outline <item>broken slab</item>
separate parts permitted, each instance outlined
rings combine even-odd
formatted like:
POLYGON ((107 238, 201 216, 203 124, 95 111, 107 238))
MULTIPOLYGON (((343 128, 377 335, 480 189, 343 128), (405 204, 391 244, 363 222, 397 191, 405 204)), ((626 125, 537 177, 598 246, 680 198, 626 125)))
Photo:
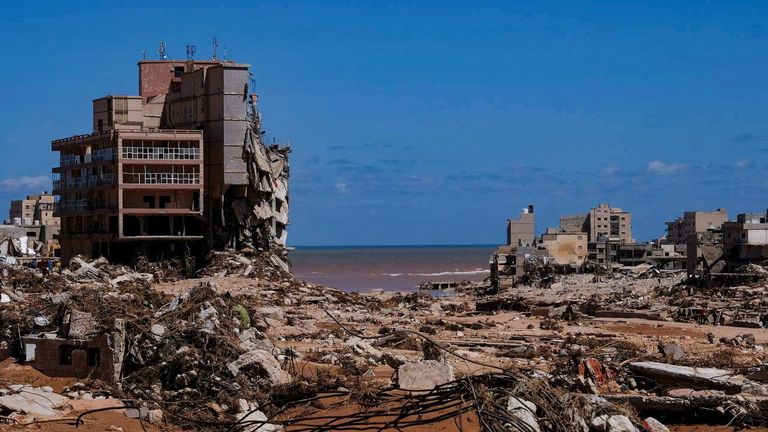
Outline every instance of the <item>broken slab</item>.
POLYGON ((408 390, 421 391, 432 390, 437 386, 445 384, 454 380, 454 370, 452 365, 432 360, 426 360, 418 363, 407 363, 401 366, 397 370, 398 386, 402 389, 408 390))
POLYGON ((0 406, 12 411, 42 417, 53 417, 61 415, 61 411, 56 410, 68 401, 67 397, 54 393, 51 388, 47 387, 39 388, 23 385, 12 385, 8 387, 14 392, 0 397, 0 406))
POLYGON ((257 367, 265 372, 265 377, 270 381, 271 385, 280 385, 290 383, 291 377, 289 373, 281 369, 280 365, 276 358, 269 352, 260 349, 256 349, 243 354, 236 360, 226 365, 232 375, 236 376, 240 373, 240 369, 246 367, 257 367))
POLYGON ((592 426, 595 430, 603 432, 637 432, 637 428, 634 426, 629 418, 623 415, 601 415, 592 419, 592 426))
POLYGON ((726 370, 713 368, 698 368, 654 362, 633 362, 628 365, 633 372, 652 379, 660 383, 678 387, 686 387, 696 389, 708 389, 721 390, 731 393, 747 392, 753 394, 764 394, 765 387, 749 380, 742 376, 726 370))
POLYGON ((519 420, 527 426, 526 430, 534 432, 540 432, 541 430, 536 415, 537 406, 534 403, 526 400, 512 396, 508 399, 507 406, 507 410, 511 415, 519 420))

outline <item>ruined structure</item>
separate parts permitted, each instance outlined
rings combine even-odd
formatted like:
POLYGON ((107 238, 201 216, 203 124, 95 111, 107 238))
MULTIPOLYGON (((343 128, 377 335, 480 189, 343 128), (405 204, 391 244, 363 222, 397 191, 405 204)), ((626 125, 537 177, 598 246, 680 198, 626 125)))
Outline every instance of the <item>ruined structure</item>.
POLYGON ((612 207, 608 204, 602 203, 593 208, 587 213, 568 216, 564 216, 560 218, 560 228, 565 232, 583 232, 589 235, 588 241, 593 242, 604 241, 606 238, 618 241, 620 244, 633 243, 632 232, 632 222, 631 213, 620 208, 612 207))
POLYGON ((139 62, 139 96, 107 96, 93 101, 93 133, 52 141, 52 150, 60 152, 60 166, 55 168, 54 193, 61 197, 55 213, 62 218, 61 239, 63 260, 77 254, 125 259, 138 253, 159 254, 224 247, 247 247, 268 249, 285 245, 288 220, 288 147, 264 144, 256 95, 250 92, 249 65, 223 61, 165 60, 144 60, 139 62))
POLYGON ((507 219, 507 245, 511 246, 524 245, 531 245, 535 238, 535 218, 533 205, 529 205, 528 207, 523 209, 518 219, 507 219))
POLYGON ((559 265, 570 265, 581 266, 585 261, 587 257, 587 236, 583 233, 569 233, 550 228, 546 233, 542 234, 540 245, 548 251, 554 262, 559 265))
POLYGON ((686 244, 687 239, 690 235, 703 233, 707 230, 720 229, 724 223, 728 221, 727 209, 719 208, 714 211, 688 211, 684 212, 683 216, 673 221, 667 223, 667 242, 674 244, 686 244))

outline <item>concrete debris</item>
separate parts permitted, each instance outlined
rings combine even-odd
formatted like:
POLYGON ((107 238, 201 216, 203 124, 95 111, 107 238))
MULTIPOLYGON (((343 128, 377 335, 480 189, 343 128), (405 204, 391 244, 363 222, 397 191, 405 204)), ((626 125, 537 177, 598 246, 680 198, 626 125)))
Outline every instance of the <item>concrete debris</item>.
POLYGON ((652 417, 648 417, 643 420, 642 428, 647 432, 669 432, 669 428, 668 428, 663 424, 654 418, 652 417))
POLYGON ((454 380, 454 369, 451 364, 441 363, 434 360, 427 360, 417 363, 407 363, 401 366, 397 370, 397 381, 399 388, 407 390, 419 391, 432 390, 437 386, 445 384, 454 380))
POLYGON ((532 402, 518 398, 514 396, 510 396, 507 403, 507 409, 511 414, 525 425, 525 429, 534 432, 540 432, 541 430, 536 415, 537 406, 532 402))
POLYGON ((281 369, 279 363, 272 354, 264 350, 256 349, 243 354, 234 361, 227 364, 227 368, 232 375, 236 377, 240 373, 243 368, 254 367, 266 374, 265 377, 269 382, 270 385, 280 385, 289 383, 292 377, 285 371, 281 369))
MULTIPOLYGON (((18 368, 55 377, 75 377, 81 381, 55 394, 68 401, 49 408, 55 417, 69 416, 69 402, 93 403, 118 394, 127 411, 162 427, 210 431, 237 428, 241 430, 280 430, 293 424, 314 425, 321 416, 326 430, 352 430, 365 427, 365 420, 385 423, 394 419, 403 430, 418 423, 429 428, 437 401, 475 415, 502 428, 541 431, 667 431, 663 423, 692 423, 703 417, 714 423, 743 426, 764 424, 768 414, 768 351, 768 332, 757 327, 746 330, 730 324, 760 323, 766 287, 755 285, 692 292, 679 273, 650 273, 641 266, 608 274, 545 274, 531 284, 493 291, 487 283, 472 283, 434 297, 426 292, 353 294, 301 281, 285 271, 280 253, 256 248, 217 251, 191 272, 173 270, 175 265, 142 260, 139 268, 77 257, 63 270, 43 271, 22 265, 0 265, 0 291, 10 299, 0 307, 0 355, 17 358, 0 364, 0 379, 5 367, 18 377, 18 368), (301 402, 314 398, 344 401, 339 406, 301 402)), ((22 415, 18 393, 0 384, 0 397, 12 396, 17 405, 0 409, 0 415, 22 415)), ((433 421, 448 431, 457 419, 449 415, 433 421)))
POLYGON ((592 419, 592 426, 596 431, 605 432, 637 432, 637 428, 633 424, 629 418, 623 415, 602 415, 592 419))
POLYGON ((0 406, 11 411, 16 412, 33 415, 40 418, 47 418, 59 416, 62 412, 57 408, 61 408, 68 399, 67 397, 54 393, 50 387, 39 388, 23 385, 9 385, 9 393, 0 396, 0 406))

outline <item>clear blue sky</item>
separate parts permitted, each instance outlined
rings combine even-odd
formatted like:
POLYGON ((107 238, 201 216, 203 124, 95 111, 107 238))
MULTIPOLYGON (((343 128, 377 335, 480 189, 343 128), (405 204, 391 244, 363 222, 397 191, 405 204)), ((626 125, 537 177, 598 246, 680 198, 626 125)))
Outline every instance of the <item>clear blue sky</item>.
POLYGON ((186 43, 197 44, 197 58, 208 58, 213 35, 231 60, 252 64, 268 134, 293 145, 290 243, 297 245, 380 244, 491 244, 503 242, 505 221, 530 202, 537 206, 539 231, 557 224, 558 215, 583 211, 603 200, 634 212, 634 235, 641 241, 663 234, 665 223, 687 210, 726 207, 731 214, 768 208, 768 86, 768 10, 764 2, 578 2, 446 1, 424 2, 152 2, 5 2, 0 18, 3 46, 0 86, 4 107, 0 122, 0 215, 7 215, 7 200, 50 187, 50 168, 57 162, 49 140, 91 131, 91 100, 106 94, 136 94, 136 63, 144 52, 153 59, 159 41, 167 41, 170 56, 183 59, 186 43))

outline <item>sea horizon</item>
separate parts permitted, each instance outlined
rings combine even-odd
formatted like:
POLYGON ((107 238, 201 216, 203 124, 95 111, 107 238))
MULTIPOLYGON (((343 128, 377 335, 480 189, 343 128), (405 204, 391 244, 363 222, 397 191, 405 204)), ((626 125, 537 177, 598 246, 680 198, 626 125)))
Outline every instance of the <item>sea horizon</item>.
POLYGON ((288 253, 293 273, 300 279, 349 291, 369 291, 374 290, 397 291, 416 291, 422 282, 482 281, 489 275, 488 258, 497 245, 384 245, 357 246, 297 246, 288 253))

